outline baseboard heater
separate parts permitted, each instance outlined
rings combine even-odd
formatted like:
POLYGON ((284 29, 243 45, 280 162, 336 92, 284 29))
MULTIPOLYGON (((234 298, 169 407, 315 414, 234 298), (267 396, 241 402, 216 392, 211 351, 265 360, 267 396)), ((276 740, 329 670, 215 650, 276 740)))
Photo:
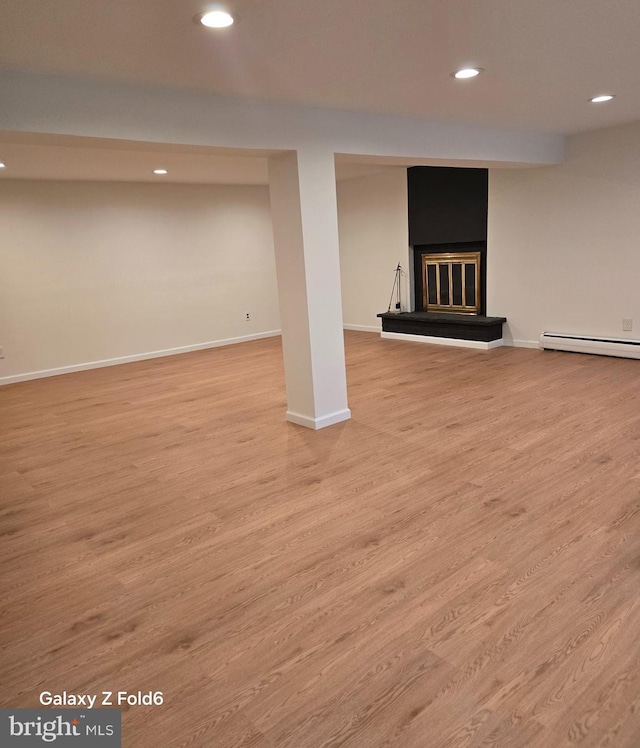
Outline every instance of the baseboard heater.
POLYGON ((542 349, 585 353, 629 358, 640 359, 640 340, 601 337, 581 335, 574 335, 559 333, 543 332, 540 337, 540 345, 542 349))

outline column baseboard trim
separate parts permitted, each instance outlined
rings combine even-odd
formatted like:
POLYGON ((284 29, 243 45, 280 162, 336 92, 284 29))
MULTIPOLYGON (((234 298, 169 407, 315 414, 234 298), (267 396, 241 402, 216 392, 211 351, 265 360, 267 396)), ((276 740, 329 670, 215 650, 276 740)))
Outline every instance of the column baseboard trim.
POLYGON ((317 418, 290 411, 286 411, 286 420, 292 423, 314 430, 318 430, 335 424, 347 420, 351 418, 351 412, 349 408, 331 413, 317 418))

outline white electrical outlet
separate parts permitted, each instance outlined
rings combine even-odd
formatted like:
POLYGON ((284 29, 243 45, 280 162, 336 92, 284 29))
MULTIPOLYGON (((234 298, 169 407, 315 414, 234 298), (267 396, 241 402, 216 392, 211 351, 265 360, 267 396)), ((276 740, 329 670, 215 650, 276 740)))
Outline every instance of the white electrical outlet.
POLYGON ((251 314, 250 312, 246 312, 245 319, 246 321, 250 321, 251 319, 251 314))
POLYGON ((632 331, 633 327, 633 320, 631 319, 623 319, 622 322, 622 329, 623 331, 628 332, 632 331))

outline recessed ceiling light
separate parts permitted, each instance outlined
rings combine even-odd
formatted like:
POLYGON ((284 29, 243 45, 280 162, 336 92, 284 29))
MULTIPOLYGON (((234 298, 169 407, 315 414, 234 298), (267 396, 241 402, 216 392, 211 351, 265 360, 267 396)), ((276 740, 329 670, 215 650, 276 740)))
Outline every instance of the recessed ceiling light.
POLYGON ((614 98, 614 95, 608 94, 602 94, 604 95, 599 95, 592 98, 590 100, 591 103, 602 103, 610 101, 614 98))
POLYGON ((450 74, 457 79, 466 79, 473 78, 479 75, 484 70, 481 68, 465 68, 450 74))
POLYGON ((0 163, 0 169, 3 168, 5 168, 5 163, 1 162, 0 163))
POLYGON ((165 169, 157 169, 153 170, 153 173, 157 175, 163 175, 168 173, 169 172, 165 169))
POLYGON ((223 28, 231 26, 234 22, 234 18, 230 14, 225 11, 219 10, 214 10, 214 11, 198 14, 194 20, 203 25, 210 28, 223 28))

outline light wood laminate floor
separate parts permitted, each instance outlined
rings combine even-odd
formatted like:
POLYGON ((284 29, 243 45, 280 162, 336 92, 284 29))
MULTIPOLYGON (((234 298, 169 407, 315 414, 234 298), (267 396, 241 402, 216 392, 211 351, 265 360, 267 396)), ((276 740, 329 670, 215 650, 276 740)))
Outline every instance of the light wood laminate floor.
POLYGON ((458 746, 553 748, 570 745, 637 748, 640 741, 640 361, 506 348, 483 352, 381 340, 371 333, 346 333, 351 421, 315 433, 287 423, 279 338, 19 384, 0 389, 1 665, 0 706, 37 707, 39 692, 163 691, 163 707, 131 707, 123 712, 123 746, 130 748, 216 747, 273 748, 451 748, 458 746))

